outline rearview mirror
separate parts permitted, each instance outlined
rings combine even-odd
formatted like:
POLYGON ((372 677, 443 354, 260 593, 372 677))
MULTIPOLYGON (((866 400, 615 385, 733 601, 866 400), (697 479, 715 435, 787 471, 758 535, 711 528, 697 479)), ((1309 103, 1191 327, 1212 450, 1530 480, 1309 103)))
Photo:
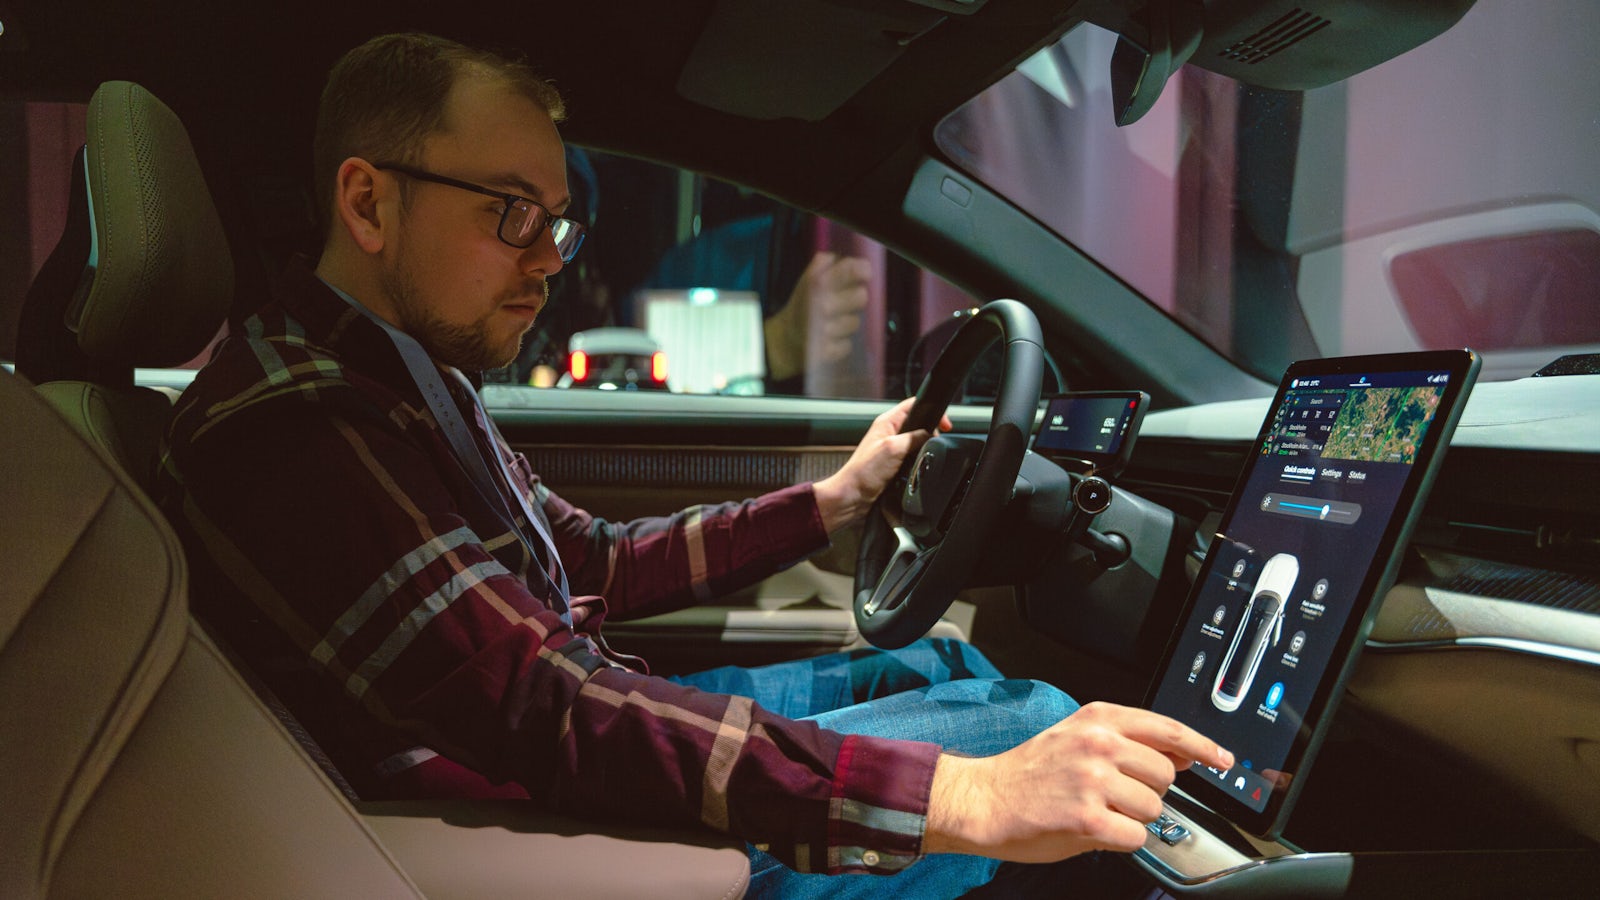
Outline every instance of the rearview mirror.
POLYGON ((1148 112, 1159 97, 1167 81, 1194 53, 1201 41, 1206 8, 1197 0, 1171 0, 1149 4, 1137 13, 1121 31, 1111 62, 1110 73, 1116 125, 1123 126, 1131 124, 1148 112))

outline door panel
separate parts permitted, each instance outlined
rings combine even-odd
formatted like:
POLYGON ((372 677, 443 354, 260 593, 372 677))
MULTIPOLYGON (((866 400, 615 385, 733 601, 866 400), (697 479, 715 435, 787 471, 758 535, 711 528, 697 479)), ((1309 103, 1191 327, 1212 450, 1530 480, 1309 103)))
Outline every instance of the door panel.
MULTIPOLYGON (((876 416, 891 405, 886 401, 829 401, 794 398, 703 397, 487 386, 484 400, 505 436, 549 486, 567 500, 599 517, 618 520, 671 513, 694 504, 738 500, 829 475, 845 462, 876 416)), ((835 535, 832 547, 747 590, 715 600, 713 604, 626 623, 608 623, 607 637, 618 649, 644 656, 657 673, 681 672, 727 664, 753 665, 863 646, 849 607, 859 528, 835 535)), ((983 430, 987 410, 956 410, 959 429, 983 430)), ((962 637, 960 609, 934 633, 962 637)))

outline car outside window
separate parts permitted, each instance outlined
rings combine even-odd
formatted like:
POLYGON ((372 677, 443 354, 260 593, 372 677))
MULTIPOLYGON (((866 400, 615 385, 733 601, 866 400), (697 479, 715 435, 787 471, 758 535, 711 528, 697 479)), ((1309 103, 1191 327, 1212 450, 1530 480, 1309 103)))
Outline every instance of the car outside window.
POLYGON ((564 389, 640 390, 657 387, 644 368, 649 353, 607 378, 574 378, 573 351, 596 337, 661 352, 667 389, 680 393, 896 399, 905 395, 906 360, 915 337, 978 301, 866 237, 826 219, 797 211, 768 197, 694 173, 572 146, 567 161, 573 204, 566 215, 584 220, 589 233, 576 259, 550 281, 551 300, 513 366, 489 374, 493 383, 564 389))
POLYGON ((1031 214, 1242 368, 1270 381, 1294 358, 1469 346, 1485 355, 1485 378, 1522 378, 1563 354, 1600 350, 1600 301, 1592 274, 1600 267, 1600 173, 1588 148, 1600 145, 1600 75, 1589 62, 1600 19, 1586 0, 1534 4, 1479 3, 1447 33, 1389 62, 1334 85, 1298 93, 1249 87, 1189 64, 1176 74, 1149 115, 1124 129, 1114 126, 1108 73, 1116 36, 1087 24, 1073 30, 940 123, 935 140, 952 162, 1031 214))

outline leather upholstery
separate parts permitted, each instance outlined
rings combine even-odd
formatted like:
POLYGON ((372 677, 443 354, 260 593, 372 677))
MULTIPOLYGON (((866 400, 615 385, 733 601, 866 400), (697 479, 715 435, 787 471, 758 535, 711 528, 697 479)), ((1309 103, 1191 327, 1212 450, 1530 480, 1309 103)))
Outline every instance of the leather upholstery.
POLYGON ((175 536, 156 510, 101 449, 84 442, 22 379, 0 374, 0 510, 0 547, 6 551, 0 570, 0 810, 0 897, 17 898, 56 896, 404 897, 421 895, 364 824, 228 666, 186 613, 187 571, 175 536))
POLYGON ((455 802, 351 805, 255 695, 186 610, 186 570, 179 544, 167 524, 103 449, 89 445, 18 378, 0 374, 0 510, 0 546, 7 550, 0 572, 0 810, 0 897, 372 897, 499 898, 527 891, 549 896, 731 898, 743 895, 750 871, 742 845, 727 836, 616 828, 594 834, 594 825, 543 813, 527 803, 455 802))
POLYGON ((107 451, 141 487, 148 487, 153 480, 159 443, 172 409, 172 398, 161 391, 138 387, 112 387, 81 381, 59 381, 38 385, 40 394, 82 434, 107 451))
POLYGON ((483 900, 516 896, 568 897, 589 900, 633 900, 646 897, 656 900, 732 900, 743 895, 749 876, 748 860, 741 844, 708 831, 698 835, 655 828, 611 827, 596 833, 593 824, 545 813, 523 801, 357 803, 367 823, 431 899, 438 900, 483 900))

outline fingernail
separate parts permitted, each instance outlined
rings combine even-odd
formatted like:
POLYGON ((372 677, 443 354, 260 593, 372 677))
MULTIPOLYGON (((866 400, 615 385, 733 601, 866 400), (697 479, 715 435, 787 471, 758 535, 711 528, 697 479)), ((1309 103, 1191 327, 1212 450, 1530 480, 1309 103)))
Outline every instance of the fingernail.
POLYGON ((1222 761, 1222 768, 1229 769, 1234 765, 1235 759, 1234 754, 1227 750, 1219 748, 1220 752, 1220 758, 1222 761))

